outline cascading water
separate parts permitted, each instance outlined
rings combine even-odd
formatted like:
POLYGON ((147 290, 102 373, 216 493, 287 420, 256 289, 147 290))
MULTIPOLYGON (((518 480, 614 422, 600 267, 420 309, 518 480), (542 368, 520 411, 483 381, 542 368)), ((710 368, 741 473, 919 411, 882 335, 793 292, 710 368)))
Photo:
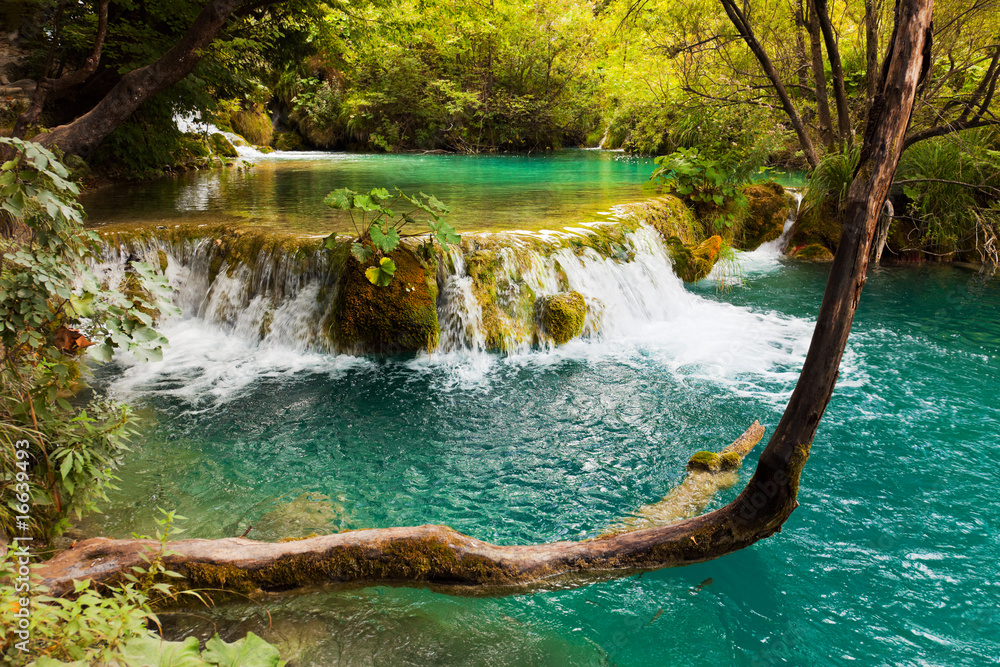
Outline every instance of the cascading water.
MULTIPOLYGON (((688 291, 672 271, 671 262, 658 233, 650 227, 597 223, 556 232, 465 235, 462 244, 437 257, 437 317, 441 332, 438 347, 418 357, 418 363, 471 362, 480 374, 504 352, 510 360, 579 354, 667 354, 666 364, 680 374, 761 373, 783 373, 803 357, 810 328, 808 322, 748 310, 710 300, 688 291), (586 321, 580 338, 556 349, 542 329, 535 304, 552 295, 579 292, 586 304, 586 321)), ((184 316, 160 325, 171 344, 163 362, 138 366, 125 373, 124 384, 168 381, 210 397, 239 387, 259 375, 303 368, 338 368, 347 363, 368 363, 341 347, 331 333, 338 314, 336 306, 343 268, 318 242, 299 239, 290 246, 242 239, 244 251, 236 252, 219 238, 186 238, 166 233, 121 238, 107 247, 104 269, 112 281, 130 255, 163 266, 184 316)))
POLYGON ((250 144, 240 136, 231 132, 223 131, 212 123, 195 117, 192 113, 187 115, 175 115, 175 122, 179 130, 184 133, 203 134, 209 135, 219 133, 226 137, 234 147, 241 158, 251 160, 262 157, 266 154, 250 144))

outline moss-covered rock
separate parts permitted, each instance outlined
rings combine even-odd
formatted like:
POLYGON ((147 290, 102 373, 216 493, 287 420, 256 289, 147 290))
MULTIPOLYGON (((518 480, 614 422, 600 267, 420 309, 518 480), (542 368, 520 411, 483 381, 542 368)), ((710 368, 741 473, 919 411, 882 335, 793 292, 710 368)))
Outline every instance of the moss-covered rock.
POLYGON ((221 133, 213 133, 208 137, 208 141, 213 153, 219 156, 233 158, 238 157, 238 153, 235 147, 226 136, 221 133))
POLYGON ((818 206, 810 206, 801 211, 793 229, 788 244, 788 254, 794 257, 807 246, 818 245, 825 247, 831 254, 835 253, 841 237, 842 229, 835 203, 826 202, 818 206))
POLYGON ((706 277, 711 271, 720 254, 722 247, 722 237, 715 235, 696 245, 684 245, 679 238, 673 237, 667 241, 667 248, 672 260, 674 272, 685 282, 694 283, 706 277))
POLYGON ((587 307, 585 299, 579 292, 571 291, 539 298, 536 302, 538 320, 543 335, 549 338, 557 345, 563 344, 577 337, 583 332, 586 319, 587 307))
POLYGON ((762 244, 772 241, 780 237, 790 213, 790 207, 783 187, 776 183, 771 182, 745 187, 742 192, 747 199, 747 206, 734 234, 733 245, 740 250, 754 250, 762 244))
POLYGON ((643 222, 655 228, 665 240, 675 236, 683 243, 692 244, 701 240, 700 228, 693 212, 680 198, 673 196, 663 196, 643 202, 622 205, 616 209, 623 213, 626 217, 643 222))
POLYGON ((274 133, 272 143, 274 149, 281 151, 288 151, 301 150, 303 147, 303 140, 297 133, 293 132, 282 131, 274 133))
POLYGON ((440 335, 436 304, 437 290, 434 266, 425 264, 409 247, 402 246, 390 255, 397 268, 390 285, 382 287, 371 284, 365 275, 365 268, 374 265, 374 259, 364 266, 352 258, 347 259, 341 278, 332 326, 333 338, 338 348, 362 352, 381 353, 409 353, 436 348, 440 335))
POLYGON ((473 279, 473 289, 481 308, 485 347, 489 350, 508 353, 531 343, 533 332, 533 311, 535 300, 534 290, 520 278, 518 267, 505 260, 504 247, 484 247, 469 251, 465 258, 467 274, 473 279))
POLYGON ((687 466, 689 470, 708 471, 717 471, 721 469, 721 459, 720 455, 709 451, 699 451, 690 457, 687 466))
POLYGON ((826 247, 818 243, 814 243, 803 247, 797 248, 790 255, 791 258, 803 261, 822 262, 828 262, 834 259, 833 253, 826 247))

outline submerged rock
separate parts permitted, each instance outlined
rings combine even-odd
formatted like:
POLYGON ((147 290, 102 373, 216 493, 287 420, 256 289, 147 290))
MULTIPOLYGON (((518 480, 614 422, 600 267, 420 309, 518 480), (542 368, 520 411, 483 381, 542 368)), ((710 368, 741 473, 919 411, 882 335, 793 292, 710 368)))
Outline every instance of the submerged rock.
POLYGON ((673 268, 676 275, 686 282, 693 283, 705 278, 711 271, 720 254, 722 246, 722 237, 715 235, 696 245, 688 244, 683 244, 679 238, 673 237, 667 241, 667 248, 673 262, 673 268))
POLYGON ((540 297, 536 302, 536 311, 542 335, 550 338, 557 345, 563 344, 577 337, 583 332, 587 313, 587 305, 583 295, 576 291, 571 291, 549 296, 540 297))
MULTIPOLYGON (((440 333, 436 303, 437 295, 436 268, 423 262, 414 251, 404 245, 389 255, 397 267, 390 285, 382 287, 372 284, 365 275, 365 268, 374 265, 374 260, 363 266, 352 257, 347 259, 341 279, 332 329, 332 334, 338 348, 363 352, 388 353, 408 353, 434 349, 438 344, 440 333)), ((341 252, 348 251, 345 243, 341 252)))
POLYGON ((779 238, 790 213, 790 206, 783 187, 774 182, 748 186, 742 191, 747 199, 746 211, 733 238, 733 245, 740 250, 751 251, 763 244, 779 238))

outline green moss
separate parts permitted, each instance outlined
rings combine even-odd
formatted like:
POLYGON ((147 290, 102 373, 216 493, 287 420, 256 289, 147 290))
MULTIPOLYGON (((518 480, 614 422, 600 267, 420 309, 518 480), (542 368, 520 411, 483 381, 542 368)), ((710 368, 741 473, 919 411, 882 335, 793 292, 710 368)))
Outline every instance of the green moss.
POLYGON ((230 114, 231 126, 236 133, 243 137, 250 143, 256 145, 267 145, 271 143, 273 136, 272 122, 268 115, 260 108, 256 107, 252 109, 238 109, 230 114))
POLYGON ((625 205, 619 208, 625 215, 626 219, 644 222, 655 228, 665 240, 676 236, 683 243, 691 244, 700 241, 703 237, 698 223, 693 212, 681 199, 674 196, 663 196, 643 202, 625 205))
POLYGON ((209 136, 208 141, 213 153, 219 156, 233 158, 238 157, 238 153, 232 143, 222 133, 214 133, 209 136))
POLYGON ((168 267, 168 257, 166 253, 162 250, 158 250, 157 255, 158 265, 161 273, 166 271, 168 267))
POLYGON ((458 555, 446 539, 428 538, 415 538, 382 543, 376 547, 337 546, 321 554, 296 554, 283 557, 260 567, 244 569, 229 565, 205 563, 188 563, 178 567, 187 578, 185 584, 193 588, 216 588, 245 593, 257 590, 283 590, 316 583, 321 580, 334 581, 422 581, 446 584, 481 583, 507 583, 516 579, 516 573, 482 557, 468 554, 458 555))
POLYGON ((275 132, 273 138, 273 146, 276 150, 283 151, 288 151, 301 150, 303 147, 303 140, 296 132, 275 132))
POLYGON ((436 303, 429 284, 436 278, 431 267, 420 260, 414 251, 407 247, 402 246, 390 255, 396 266, 396 272, 391 283, 384 287, 373 285, 365 276, 365 268, 374 264, 374 260, 363 266, 352 258, 346 261, 341 277, 335 310, 332 335, 337 346, 346 350, 381 353, 405 353, 432 349, 437 346, 440 335, 436 303))
POLYGON ((689 470, 714 471, 721 469, 721 457, 717 453, 706 451, 699 451, 690 457, 687 466, 689 470))
POLYGON ((586 318, 587 308, 584 297, 578 292, 571 291, 537 299, 536 305, 542 330, 556 345, 561 345, 579 336, 583 331, 586 318))
POLYGON ((790 213, 790 207, 783 187, 776 183, 765 183, 744 187, 743 193, 748 203, 733 239, 733 246, 741 250, 752 250, 764 243, 772 241, 780 237, 790 213))
POLYGON ((819 245, 828 249, 831 253, 835 253, 839 243, 842 231, 842 227, 835 204, 828 200, 819 206, 809 207, 800 212, 788 244, 789 254, 795 256, 798 250, 811 245, 819 245))
POLYGON ((826 247, 818 243, 814 243, 797 249, 791 254, 792 258, 803 261, 824 262, 832 261, 834 257, 833 253, 826 247))
POLYGON ((672 260, 674 272, 683 280, 690 283, 696 282, 706 277, 711 271, 719 257, 722 247, 722 237, 715 235, 696 245, 684 245, 677 236, 667 240, 667 248, 672 260))
POLYGON ((739 453, 731 451, 732 452, 726 452, 720 455, 719 460, 721 470, 735 470, 741 467, 742 463, 742 458, 739 453))

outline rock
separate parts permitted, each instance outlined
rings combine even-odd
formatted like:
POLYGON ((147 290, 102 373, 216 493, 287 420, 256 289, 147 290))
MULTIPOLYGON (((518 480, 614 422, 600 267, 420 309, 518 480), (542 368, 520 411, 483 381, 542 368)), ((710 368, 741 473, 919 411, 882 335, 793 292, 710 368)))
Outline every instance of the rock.
POLYGON ((212 133, 208 139, 212 152, 219 156, 233 158, 238 157, 238 153, 235 147, 226 136, 221 133, 212 133))
POLYGON ((616 207, 616 211, 620 211, 629 217, 646 223, 655 228, 665 241, 671 237, 677 237, 684 243, 695 243, 700 236, 698 223, 693 212, 680 198, 668 195, 649 200, 644 202, 627 204, 616 207))
POLYGON ((561 345, 577 337, 583 332, 586 319, 587 307, 585 299, 579 292, 571 291, 542 297, 536 300, 536 313, 543 335, 548 337, 557 345, 561 345))
MULTIPOLYGON (((436 267, 424 263, 411 249, 402 246, 389 255, 396 266, 396 271, 389 285, 382 287, 372 284, 365 275, 365 268, 374 265, 374 259, 362 266, 354 257, 347 257, 341 279, 331 333, 338 348, 363 353, 410 353, 433 349, 437 346, 440 335, 436 304, 437 294, 436 267)), ((341 252, 348 252, 346 243, 341 252)))
POLYGON ((733 245, 738 249, 747 251, 754 250, 762 244, 772 241, 780 237, 790 213, 790 207, 783 187, 776 183, 764 183, 744 188, 743 193, 747 200, 747 207, 738 229, 733 238, 733 245))
POLYGON ((793 259, 816 262, 828 262, 834 260, 834 254, 827 248, 823 245, 818 243, 814 243, 795 249, 790 255, 793 259))
POLYGON ((722 237, 715 235, 696 245, 688 244, 683 244, 679 238, 673 237, 667 241, 667 248, 673 262, 673 268, 676 275, 686 282, 693 283, 705 278, 711 271, 721 251, 722 245, 722 237))
POLYGON ((296 132, 275 132, 273 139, 273 148, 280 151, 288 151, 301 150, 303 147, 303 140, 296 132))
POLYGON ((818 206, 811 206, 801 211, 793 229, 787 246, 790 250, 789 255, 794 256, 797 251, 811 245, 817 244, 826 248, 831 254, 835 253, 840 240, 842 229, 838 216, 835 203, 827 202, 818 206))

